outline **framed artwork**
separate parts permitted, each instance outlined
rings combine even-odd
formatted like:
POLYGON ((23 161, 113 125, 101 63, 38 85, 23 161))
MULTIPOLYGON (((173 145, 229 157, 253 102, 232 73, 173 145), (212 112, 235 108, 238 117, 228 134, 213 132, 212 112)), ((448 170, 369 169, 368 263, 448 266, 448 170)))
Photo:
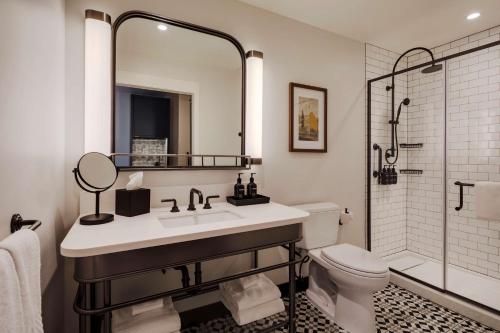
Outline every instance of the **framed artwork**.
POLYGON ((327 153, 327 89, 301 84, 290 82, 289 88, 289 152, 312 152, 327 153))

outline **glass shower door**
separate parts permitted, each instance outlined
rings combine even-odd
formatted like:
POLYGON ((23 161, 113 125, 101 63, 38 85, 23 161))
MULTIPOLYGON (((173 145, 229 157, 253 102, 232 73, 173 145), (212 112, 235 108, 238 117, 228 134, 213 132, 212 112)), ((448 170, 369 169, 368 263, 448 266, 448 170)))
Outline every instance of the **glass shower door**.
POLYGON ((445 285, 446 290, 498 311, 500 307, 500 222, 477 218, 476 199, 477 183, 481 181, 500 182, 500 76, 499 69, 500 51, 498 47, 493 47, 451 59, 447 61, 447 105, 446 109, 447 125, 447 216, 446 276, 445 285), (463 198, 461 206, 460 191, 462 186, 463 198))
MULTIPOLYGON (((395 76, 395 111, 401 110, 397 128, 394 132, 397 136, 396 145, 398 158, 394 165, 398 175, 398 184, 382 185, 377 177, 371 177, 371 250, 384 258, 391 270, 440 289, 444 289, 444 262, 445 200, 445 79, 444 70, 434 73, 422 73, 421 68, 400 74, 395 76), (410 99, 407 106, 404 102, 406 98, 410 99)), ((381 149, 371 149, 371 171, 381 171, 377 160, 382 159, 381 166, 390 164, 395 158, 386 158, 385 153, 391 145, 391 107, 392 91, 385 87, 391 84, 391 78, 371 82, 371 144, 376 143, 381 149)), ((418 56, 408 58, 410 67, 427 60, 418 56)))

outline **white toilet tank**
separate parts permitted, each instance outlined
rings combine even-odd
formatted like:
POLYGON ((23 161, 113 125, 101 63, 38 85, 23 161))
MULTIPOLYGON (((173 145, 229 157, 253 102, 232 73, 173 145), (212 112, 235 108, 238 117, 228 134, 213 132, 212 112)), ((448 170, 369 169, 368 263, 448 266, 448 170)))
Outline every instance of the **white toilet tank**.
POLYGON ((333 203, 325 202, 321 202, 317 203, 313 203, 296 205, 292 207, 306 211, 310 213, 310 216, 302 224, 302 239, 296 246, 303 249, 309 250, 333 245, 337 242, 337 238, 339 226, 340 210, 339 206, 333 203))

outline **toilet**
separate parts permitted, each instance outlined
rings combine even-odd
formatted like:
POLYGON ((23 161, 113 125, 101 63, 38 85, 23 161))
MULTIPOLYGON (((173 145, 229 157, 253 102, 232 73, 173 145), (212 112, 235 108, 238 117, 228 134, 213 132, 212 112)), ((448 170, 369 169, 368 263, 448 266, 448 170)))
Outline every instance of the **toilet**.
POLYGON ((373 298, 373 293, 386 287, 389 281, 390 273, 387 264, 375 255, 364 249, 348 244, 337 244, 337 238, 339 226, 340 210, 338 205, 326 202, 297 205, 293 207, 309 212, 310 216, 302 225, 302 239, 296 246, 307 251, 312 260, 309 266, 309 285, 306 294, 311 303, 316 307, 328 318, 351 333, 369 333, 376 332, 375 316, 373 298))

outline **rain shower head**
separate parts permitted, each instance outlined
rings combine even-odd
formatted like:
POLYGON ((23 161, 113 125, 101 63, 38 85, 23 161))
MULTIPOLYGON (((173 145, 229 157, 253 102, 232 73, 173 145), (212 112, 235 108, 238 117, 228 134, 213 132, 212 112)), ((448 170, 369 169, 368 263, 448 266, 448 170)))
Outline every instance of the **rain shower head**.
POLYGON ((405 106, 409 105, 410 101, 410 99, 409 98, 405 98, 402 102, 405 106))
POLYGON ((421 73, 426 74, 434 73, 440 71, 442 68, 443 67, 442 64, 434 64, 430 66, 425 68, 421 71, 421 73))

